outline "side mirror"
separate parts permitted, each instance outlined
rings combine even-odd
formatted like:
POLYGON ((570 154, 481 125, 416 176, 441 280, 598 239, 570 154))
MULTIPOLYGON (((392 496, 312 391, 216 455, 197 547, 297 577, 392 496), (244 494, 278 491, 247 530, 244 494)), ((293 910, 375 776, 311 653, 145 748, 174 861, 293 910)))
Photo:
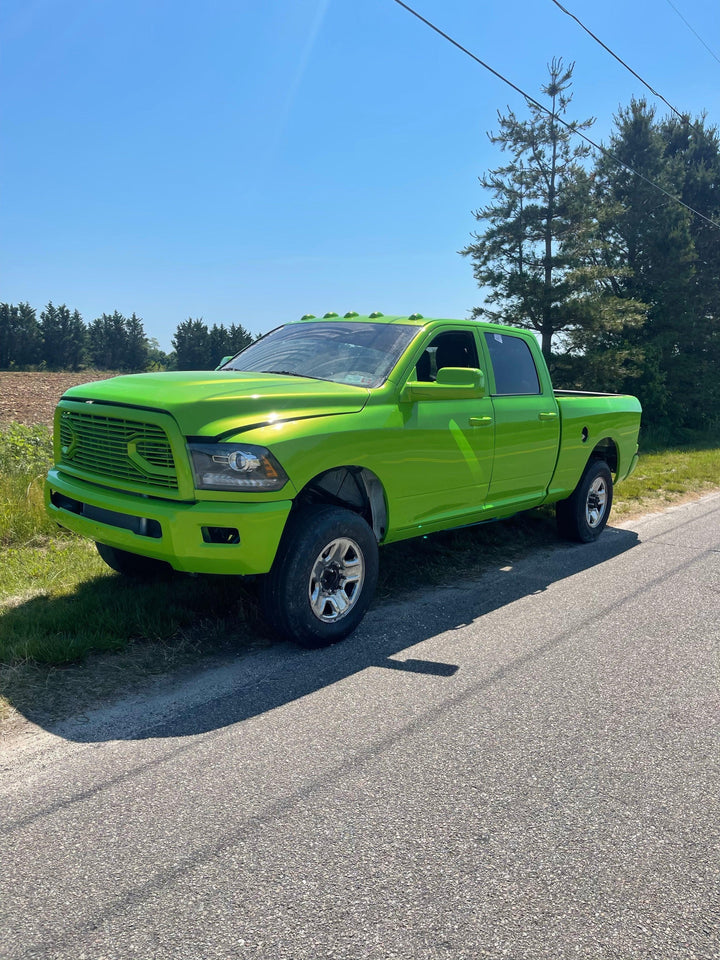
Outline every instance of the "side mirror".
POLYGON ((438 370, 436 382, 409 381, 402 390, 400 399, 404 402, 413 402, 418 400, 477 399, 484 397, 486 393, 485 376, 482 370, 475 368, 467 368, 445 367, 438 370))
POLYGON ((223 358, 215 369, 220 370, 227 362, 233 358, 233 355, 229 355, 224 357, 223 358))
POLYGON ((475 368, 443 367, 438 370, 436 380, 436 384, 459 387, 471 390, 475 393, 479 390, 481 396, 485 394, 485 377, 482 370, 475 368))

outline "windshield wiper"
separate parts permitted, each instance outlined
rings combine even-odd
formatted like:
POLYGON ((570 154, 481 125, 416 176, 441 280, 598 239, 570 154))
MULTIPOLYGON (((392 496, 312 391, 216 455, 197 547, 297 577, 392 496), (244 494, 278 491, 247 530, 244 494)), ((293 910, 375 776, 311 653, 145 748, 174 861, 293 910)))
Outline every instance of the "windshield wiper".
POLYGON ((291 376, 304 378, 311 379, 324 379, 305 374, 283 370, 276 370, 270 369, 268 370, 262 370, 257 372, 263 373, 267 373, 279 375, 291 376))

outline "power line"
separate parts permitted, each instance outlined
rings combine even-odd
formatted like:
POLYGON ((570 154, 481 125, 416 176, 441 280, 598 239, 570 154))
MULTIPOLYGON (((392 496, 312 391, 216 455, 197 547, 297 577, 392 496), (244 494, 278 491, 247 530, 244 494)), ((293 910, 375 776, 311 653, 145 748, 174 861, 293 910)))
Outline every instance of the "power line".
POLYGON ((717 55, 708 45, 671 1, 672 0, 667 0, 668 3, 675 12, 711 55, 714 59, 720 63, 720 59, 717 55))
POLYGON ((591 37, 623 66, 650 91, 653 95, 661 100, 684 122, 688 122, 688 117, 679 111, 661 94, 657 91, 620 57, 601 40, 575 15, 568 10, 557 0, 551 0, 560 10, 572 19, 591 37))
POLYGON ((454 46, 491 73, 522 96, 525 100, 553 118, 572 133, 580 137, 596 150, 661 193, 666 197, 713 226, 720 230, 720 224, 683 201, 626 163, 604 147, 594 141, 572 124, 567 122, 486 63, 461 44, 415 10, 402 0, 393 0, 400 6, 454 46))

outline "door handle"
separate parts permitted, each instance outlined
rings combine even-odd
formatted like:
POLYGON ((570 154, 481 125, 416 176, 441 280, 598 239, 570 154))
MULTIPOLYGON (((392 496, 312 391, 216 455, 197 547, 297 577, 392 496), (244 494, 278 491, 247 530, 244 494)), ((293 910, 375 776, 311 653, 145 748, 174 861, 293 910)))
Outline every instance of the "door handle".
POLYGON ((470 426, 486 426, 492 424, 493 420, 492 416, 486 416, 484 417, 473 417, 469 418, 469 422, 470 426))
POLYGON ((538 419, 541 421, 549 421, 557 419, 557 412, 540 412, 538 415, 538 419))

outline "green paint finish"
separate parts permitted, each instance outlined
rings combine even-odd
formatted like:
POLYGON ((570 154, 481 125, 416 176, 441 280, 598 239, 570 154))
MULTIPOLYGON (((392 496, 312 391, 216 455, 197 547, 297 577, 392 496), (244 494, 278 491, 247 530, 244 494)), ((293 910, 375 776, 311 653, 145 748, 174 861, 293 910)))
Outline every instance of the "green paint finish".
POLYGON ((382 515, 380 538, 386 542, 499 517, 571 495, 592 455, 607 459, 618 483, 635 467, 640 416, 639 401, 627 396, 555 393, 535 338, 525 331, 470 321, 374 316, 340 318, 331 314, 322 320, 311 318, 279 328, 215 371, 125 376, 73 388, 61 400, 56 414, 55 469, 49 474, 46 493, 49 513, 62 525, 110 546, 168 561, 178 570, 220 573, 265 573, 272 565, 289 512, 325 472, 355 467, 378 480, 385 506, 372 499, 373 515, 382 515), (227 443, 229 452, 249 444, 252 455, 235 459, 252 467, 258 448, 268 450, 290 479, 279 490, 195 490, 186 442, 227 443), (210 531, 238 531, 239 543, 229 543, 210 531))
POLYGON ((162 412, 180 424, 185 435, 217 436, 263 422, 359 411, 367 401, 368 391, 362 387, 323 381, 220 370, 209 372, 180 372, 127 375, 72 388, 62 398, 75 401, 90 399, 96 404, 105 403, 141 410, 162 412))

